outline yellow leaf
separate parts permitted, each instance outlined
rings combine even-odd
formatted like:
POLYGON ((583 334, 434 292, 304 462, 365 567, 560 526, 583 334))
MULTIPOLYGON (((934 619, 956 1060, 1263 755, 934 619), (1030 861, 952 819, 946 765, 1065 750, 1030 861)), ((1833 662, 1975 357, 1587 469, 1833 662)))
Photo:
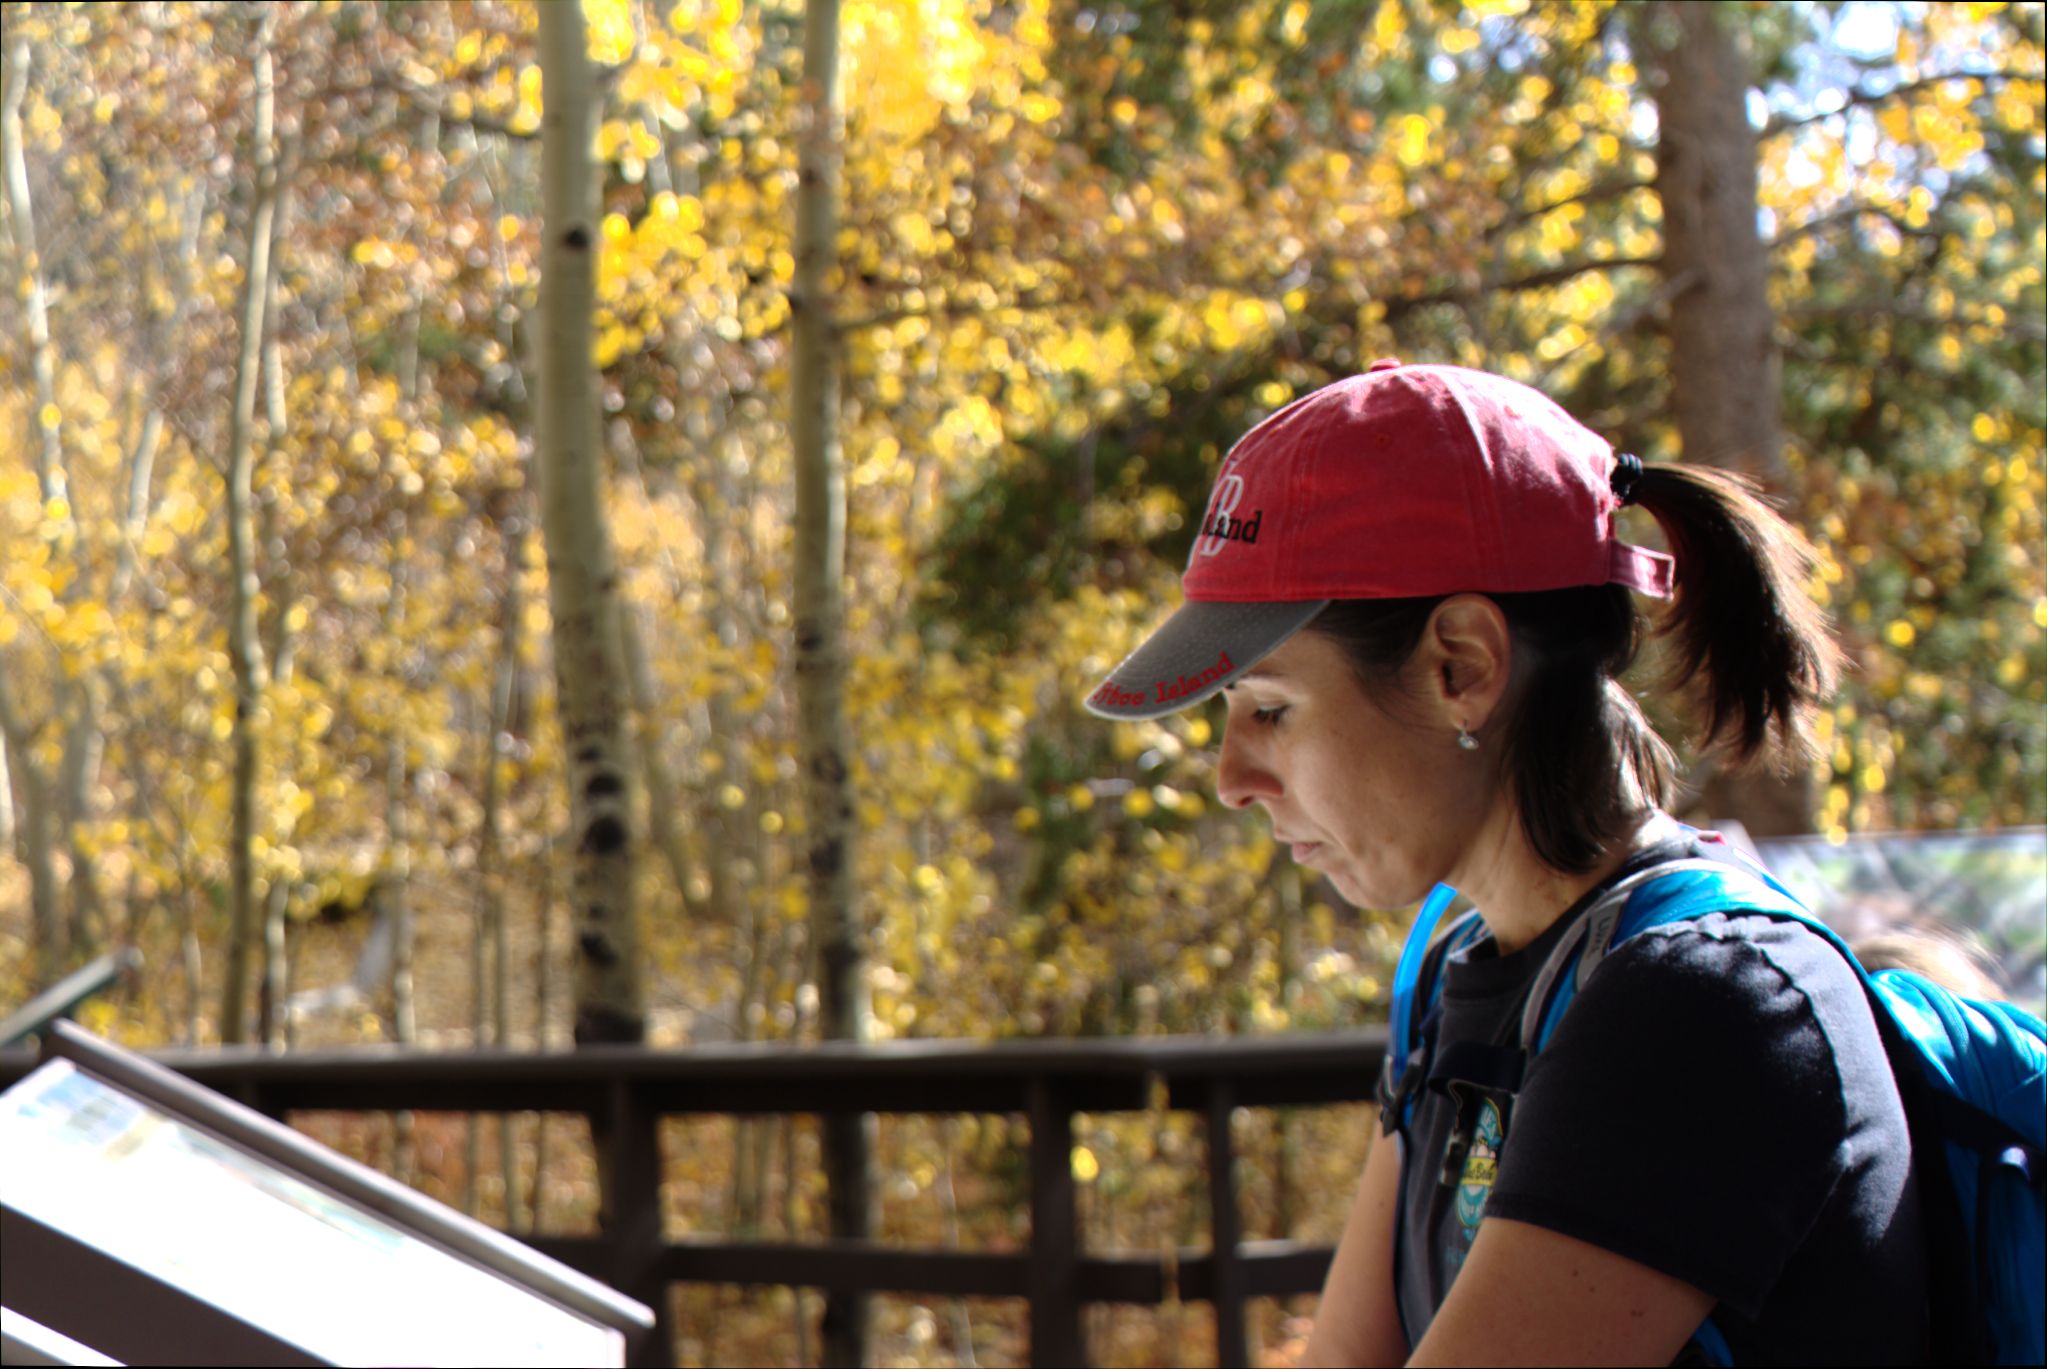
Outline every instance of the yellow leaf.
MULTIPOLYGON (((1430 125, 1426 118, 1418 114, 1409 114, 1398 120, 1393 132, 1393 149, 1396 157, 1402 165, 1411 169, 1419 167, 1427 161, 1429 156, 1430 125)), ((1397 8, 1389 6, 1381 8, 1397 8)))
POLYGON ((1896 143, 1907 143, 1913 140, 1912 111, 1908 105, 1900 102, 1889 105, 1878 115, 1878 121, 1886 136, 1896 143))

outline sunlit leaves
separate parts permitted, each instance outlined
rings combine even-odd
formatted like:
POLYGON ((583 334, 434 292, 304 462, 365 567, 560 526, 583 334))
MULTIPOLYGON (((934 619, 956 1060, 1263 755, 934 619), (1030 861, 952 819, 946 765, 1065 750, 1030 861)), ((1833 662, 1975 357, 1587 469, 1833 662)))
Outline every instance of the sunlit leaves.
MULTIPOLYGON (((1227 443, 1269 411, 1381 354, 1483 364, 1540 385, 1646 456, 1667 453, 1658 211, 1640 81, 1608 5, 1250 4, 847 3, 844 227, 837 249, 861 892, 883 1034, 1297 1025, 1354 1020, 1379 1000, 1383 934, 1308 890, 1299 902, 1306 968, 1276 963, 1277 868, 1259 826, 1212 803, 1213 717, 1108 728, 1073 703, 1169 605, 1194 510, 1227 443)), ((391 859, 458 889, 474 853, 502 592, 516 580, 525 680, 510 740, 487 754, 512 803, 515 858, 539 859, 557 827, 544 570, 535 538, 514 567, 507 522, 523 508, 524 375, 540 238, 531 135, 543 111, 527 5, 307 10, 280 100, 296 146, 276 312, 284 423, 260 413, 261 631, 295 667, 265 700, 263 877, 289 883, 298 907, 352 896, 391 859), (383 849, 394 753, 409 849, 383 849)), ((2038 411, 2042 240, 2038 45, 2006 15, 1946 6, 1915 12, 1843 79, 1769 77, 1775 132, 1758 151, 1802 512, 1822 552, 1817 575, 1858 664, 1827 736, 1823 828, 2040 820, 2047 698, 2047 448, 2038 411)), ((30 400, 18 344, 0 388, 0 646, 50 764, 65 745, 47 707, 60 680, 119 679, 90 851, 203 909, 226 833, 228 709, 217 471, 248 196, 237 30, 202 5, 151 28, 131 8, 9 7, 40 45, 27 111, 62 357, 52 415, 30 400), (72 477, 57 508, 15 453, 52 422, 72 477), (152 408, 167 420, 139 519, 128 520, 130 458, 152 408), (127 593, 108 592, 124 552, 136 559, 127 593)), ((623 591, 645 621, 655 739, 677 776, 691 879, 656 896, 703 904, 722 860, 747 924, 664 920, 658 953, 681 1000, 736 1002, 746 929, 759 928, 759 1030, 800 1034, 808 1022, 788 611, 787 349, 797 98, 790 6, 594 0, 592 52, 606 68, 597 342, 623 591)), ((1757 41, 1807 51, 1799 10, 1757 41)))

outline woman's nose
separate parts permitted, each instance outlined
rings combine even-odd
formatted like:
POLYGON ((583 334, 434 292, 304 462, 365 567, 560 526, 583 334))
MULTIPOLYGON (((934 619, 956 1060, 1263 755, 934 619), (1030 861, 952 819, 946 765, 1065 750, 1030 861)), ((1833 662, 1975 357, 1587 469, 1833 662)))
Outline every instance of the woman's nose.
POLYGON ((1237 727, 1226 727, 1219 754, 1217 770, 1217 791, 1220 801, 1231 809, 1243 809, 1257 801, 1277 796, 1282 791, 1278 778, 1256 753, 1256 748, 1241 740, 1237 727))

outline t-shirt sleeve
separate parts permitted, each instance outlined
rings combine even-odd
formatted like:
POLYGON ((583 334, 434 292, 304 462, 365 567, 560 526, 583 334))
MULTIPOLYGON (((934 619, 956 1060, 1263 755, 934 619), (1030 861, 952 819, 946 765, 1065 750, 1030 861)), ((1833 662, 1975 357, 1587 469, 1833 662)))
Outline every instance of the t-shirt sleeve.
POLYGON ((1486 1215, 1527 1222, 1587 1241, 1688 1282, 1753 1317, 1841 1179, 1846 1121, 1841 1084, 1828 1039, 1809 998, 1764 944, 1728 933, 1729 921, 1716 917, 1641 933, 1616 949, 1582 990, 1529 1072, 1514 1109, 1486 1215))

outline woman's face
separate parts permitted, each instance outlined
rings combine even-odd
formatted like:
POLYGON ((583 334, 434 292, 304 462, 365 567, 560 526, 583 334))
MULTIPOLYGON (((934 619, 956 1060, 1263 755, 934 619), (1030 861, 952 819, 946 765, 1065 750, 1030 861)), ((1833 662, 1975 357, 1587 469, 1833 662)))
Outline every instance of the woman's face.
POLYGON ((1485 817, 1492 782, 1486 757, 1457 747, 1454 721, 1434 718, 1426 698, 1373 698, 1340 648, 1326 636, 1305 630, 1290 639, 1226 690, 1228 717, 1218 768, 1218 797, 1233 809, 1259 803, 1272 819, 1276 838, 1290 846, 1295 861, 1324 873, 1354 906, 1388 909, 1415 904, 1437 881, 1449 881, 1485 817))

